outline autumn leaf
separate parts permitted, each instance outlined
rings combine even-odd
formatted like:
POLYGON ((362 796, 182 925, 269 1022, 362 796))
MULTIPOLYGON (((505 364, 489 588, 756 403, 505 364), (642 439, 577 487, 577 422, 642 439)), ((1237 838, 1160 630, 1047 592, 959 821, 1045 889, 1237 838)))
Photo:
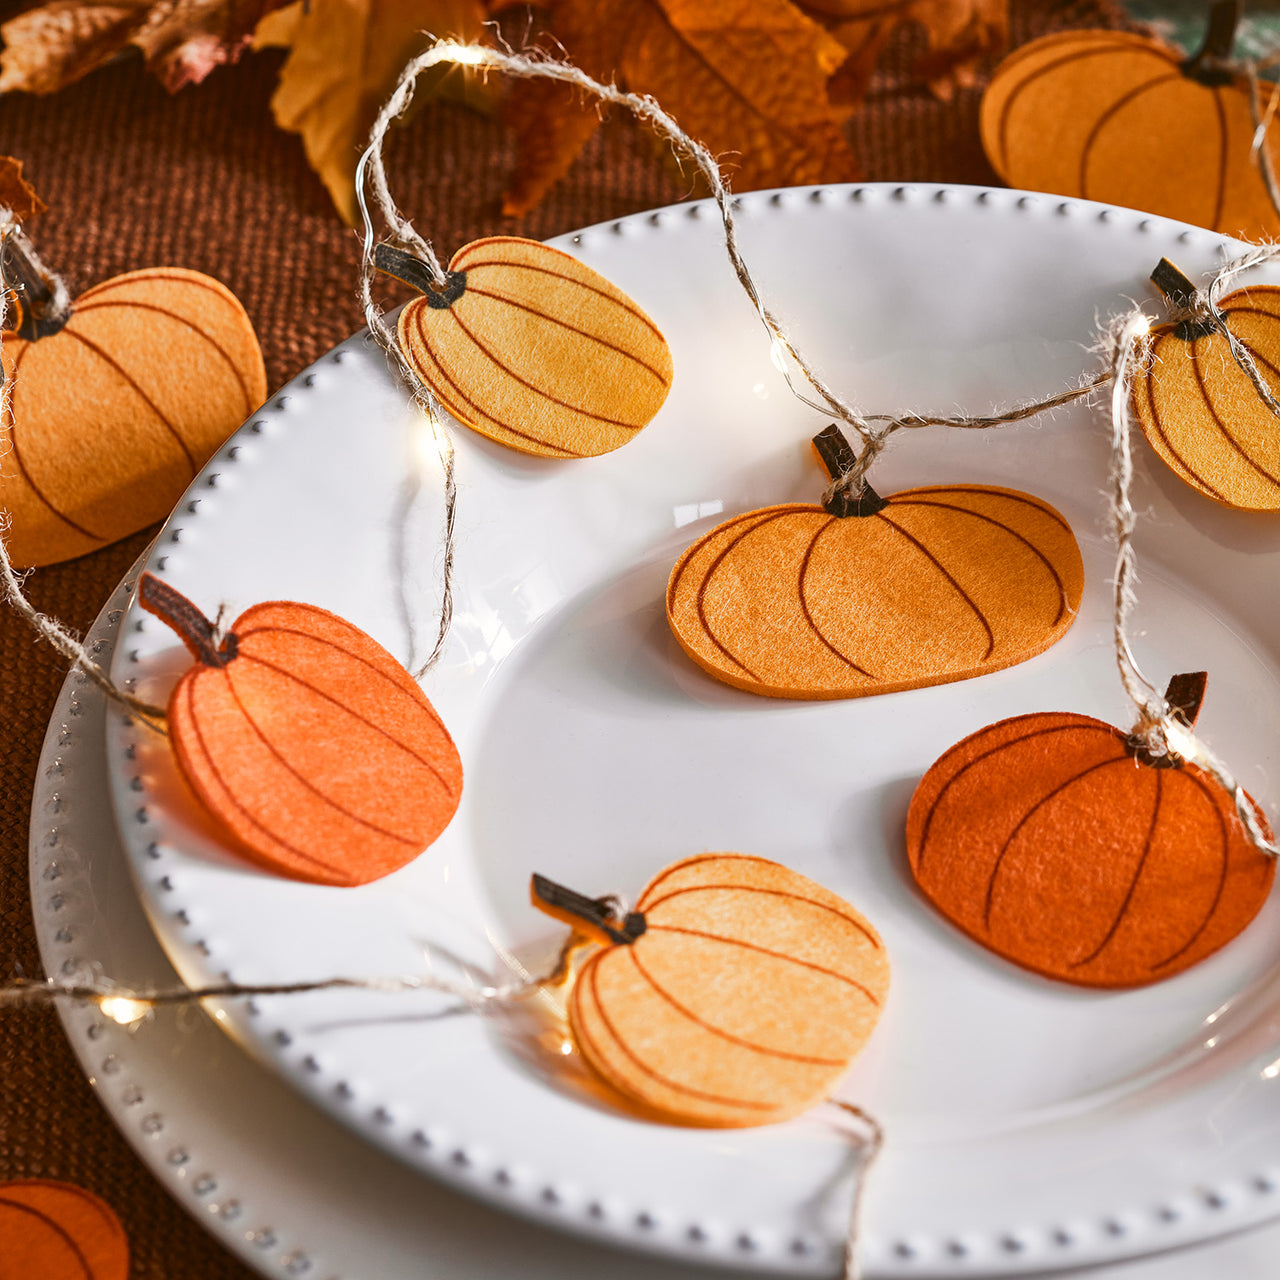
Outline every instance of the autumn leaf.
MULTIPOLYGON (((269 17, 260 26, 254 40, 255 48, 278 45, 290 48, 271 106, 280 127, 301 134, 309 163, 323 181, 343 218, 354 226, 358 216, 354 184, 355 167, 377 113, 410 58, 428 46, 430 35, 475 40, 482 34, 483 15, 479 0, 310 0, 306 6, 299 0, 269 17)), ((470 74, 458 68, 442 70, 433 82, 419 81, 415 102, 457 81, 473 105, 479 89, 470 74)))
MULTIPOLYGON (((718 155, 735 189, 855 179, 856 163, 826 94, 827 80, 846 58, 843 46, 788 0, 552 0, 545 6, 551 30, 570 60, 596 78, 654 96, 684 129, 718 155)), ((509 98, 507 116, 517 136, 518 167, 504 204, 506 214, 519 214, 529 210, 567 169, 600 122, 595 106, 556 86, 537 82, 519 85, 509 98)))
POLYGON ((129 46, 138 47, 149 67, 171 92, 202 79, 215 67, 236 60, 247 45, 259 20, 286 0, 107 0, 85 3, 80 0, 50 0, 0 25, 5 48, 0 57, 0 93, 18 89, 41 94, 53 93, 100 66, 129 46))
POLYGON ((23 162, 7 156, 0 156, 0 209, 8 211, 20 222, 46 211, 47 207, 23 176, 23 162))

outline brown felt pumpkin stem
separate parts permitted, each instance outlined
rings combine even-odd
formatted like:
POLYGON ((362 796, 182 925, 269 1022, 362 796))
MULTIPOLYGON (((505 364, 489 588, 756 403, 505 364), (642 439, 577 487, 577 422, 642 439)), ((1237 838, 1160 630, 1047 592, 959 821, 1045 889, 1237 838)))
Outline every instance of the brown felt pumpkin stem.
POLYGON ((435 309, 446 309, 461 297, 466 287, 466 274, 463 270, 446 272, 446 285, 439 285, 427 264, 411 254, 385 243, 376 245, 374 252, 374 264, 378 270, 409 285, 423 295, 429 306, 435 309))
POLYGON ((630 945, 646 932, 647 925, 644 915, 639 912, 630 912, 620 917, 613 900, 608 898, 593 899, 580 894, 534 872, 531 881, 531 897, 534 905, 555 917, 575 927, 587 926, 587 931, 603 940, 622 945, 630 945))
MULTIPOLYGON (((1207 685, 1207 671, 1176 674, 1169 681, 1165 694, 1165 701, 1172 717, 1188 729, 1193 729, 1198 718, 1207 685)), ((1130 740, 1129 749, 1136 759, 1150 767, 1163 768, 1179 767, 1184 763, 1183 758, 1170 748, 1165 754, 1157 756, 1152 754, 1145 743, 1137 737, 1130 740)))
POLYGON ((1177 336, 1186 341, 1192 341, 1215 331, 1217 326, 1211 317, 1203 315, 1198 292, 1193 282, 1174 264, 1168 258, 1162 258, 1149 277, 1165 297, 1174 314, 1177 336))
POLYGON ((138 585, 138 599, 143 608, 160 618, 177 633, 193 656, 205 666, 224 667, 238 655, 238 639, 233 633, 228 633, 219 646, 217 629, 192 602, 171 586, 149 573, 143 573, 138 585))
POLYGON ((1232 83, 1237 78, 1228 64, 1238 26, 1244 11, 1244 0, 1218 0, 1210 9, 1205 39, 1200 50, 1183 64, 1183 73, 1206 86, 1218 86, 1232 83))
POLYGON ((34 254, 26 237, 14 228, 3 240, 1 268, 5 282, 12 287, 19 322, 14 328, 19 337, 31 341, 56 334, 65 326, 71 315, 70 305, 57 308, 54 289, 47 270, 43 268, 34 254))
MULTIPOLYGON (((833 481, 838 481, 853 469, 858 460, 856 453, 836 424, 832 423, 812 439, 812 443, 833 481)), ((837 518, 872 516, 888 505, 863 477, 859 493, 851 494, 847 488, 840 488, 823 503, 824 509, 837 518)))

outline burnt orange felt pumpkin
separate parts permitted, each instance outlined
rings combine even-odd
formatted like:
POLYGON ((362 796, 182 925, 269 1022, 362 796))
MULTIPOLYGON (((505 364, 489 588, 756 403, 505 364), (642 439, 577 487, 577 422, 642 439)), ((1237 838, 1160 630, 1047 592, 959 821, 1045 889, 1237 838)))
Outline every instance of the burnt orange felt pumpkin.
POLYGON ((567 1007, 572 1037, 592 1070, 639 1109, 674 1123, 739 1128, 786 1119, 825 1098, 876 1026, 889 987, 889 967, 883 943, 865 919, 839 897, 796 872, 760 857, 715 852, 674 863, 647 885, 633 912, 620 917, 609 899, 591 900, 535 875, 532 887, 534 904, 603 944, 578 970, 567 1007))
MULTIPOLYGON (((1151 446, 1182 480, 1220 503, 1251 510, 1280 510, 1280 417, 1272 411, 1233 356, 1226 336, 1210 320, 1182 319, 1153 330, 1150 359, 1133 377, 1133 409, 1151 446)), ((1256 286, 1230 294, 1218 305, 1228 329, 1251 356, 1257 370, 1275 394, 1280 392, 1280 287, 1256 286)), ((1151 276, 1177 309, 1187 308, 1196 295, 1193 284, 1165 259, 1151 276)))
POLYGON ((477 240, 457 252, 449 266, 447 288, 437 289, 420 261, 388 246, 378 247, 378 266, 422 292, 401 311, 397 330, 401 348, 427 385, 455 418, 494 440, 524 452, 558 458, 593 456, 611 451, 633 439, 664 403, 672 377, 671 351, 658 328, 628 296, 596 272, 565 253, 536 242, 507 236, 477 240))
MULTIPOLYGON (((993 166, 1008 185, 1137 208, 1227 233, 1254 237, 1280 235, 1280 223, 1251 154, 1254 131, 1247 80, 1222 68, 1231 48, 1240 5, 1228 0, 1214 6, 1204 47, 1192 58, 1158 40, 1120 31, 1078 30, 1045 36, 1018 49, 998 66, 983 98, 980 116, 983 145, 993 166)), ((1264 145, 1280 161, 1280 147, 1271 134, 1264 145)))
POLYGON ((380 878, 416 858, 447 826, 461 797, 462 769, 456 748, 436 712, 408 672, 370 636, 327 610, 292 602, 266 602, 247 609, 222 639, 190 601, 148 573, 139 582, 139 603, 176 630, 197 662, 172 690, 167 711, 170 740, 181 772, 202 803, 252 861, 280 874, 321 884, 351 886, 380 878))
MULTIPOLYGON (((907 819, 907 852, 917 884, 941 913, 976 941, 1017 964, 1053 978, 1092 988, 1147 985, 1180 972, 1227 944, 1253 919, 1271 888, 1276 862, 1250 844, 1226 790, 1193 763, 1151 762, 1120 729, 1087 716, 1043 712, 1000 721, 965 739, 933 764, 914 793, 907 819)), ((1204 690, 1204 673, 1174 678, 1166 698, 1191 723, 1204 690)))
MULTIPOLYGON (((719 525, 688 549, 672 570, 666 611, 672 630, 688 654, 716 678, 747 691, 773 696, 814 699, 854 697, 963 679, 1019 663, 1051 646, 1072 625, 1084 585, 1080 549, 1066 520, 1048 504, 1018 491, 976 484, 915 488, 882 499, 868 487, 856 502, 838 494, 826 506, 793 504, 752 511, 719 525)), ((814 439, 833 476, 841 475, 854 455, 834 425, 814 439)))
MULTIPOLYGON (((26 310, 17 331, 4 334, 4 373, 13 379, 10 412, 0 423, 0 507, 11 519, 7 537, 11 558, 20 566, 49 564, 89 552, 166 517, 196 473, 222 442, 266 396, 263 359, 251 323, 237 299, 223 284, 200 273, 179 268, 154 268, 117 276, 79 296, 66 323, 54 328, 26 310)), ((22 274, 5 249, 9 277, 22 274)), ((38 287, 38 278, 30 271, 26 298, 38 287)))
POLYGON ((45 1180, 25 1180, 0 1184, 0 1280, 129 1280, 129 1252, 126 1236, 114 1211, 97 1196, 75 1185, 45 1180))

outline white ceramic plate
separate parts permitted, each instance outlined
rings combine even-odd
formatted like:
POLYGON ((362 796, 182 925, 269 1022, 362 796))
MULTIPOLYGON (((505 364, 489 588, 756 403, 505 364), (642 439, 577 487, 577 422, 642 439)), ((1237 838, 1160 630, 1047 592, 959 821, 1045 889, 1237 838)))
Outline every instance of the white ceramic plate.
MULTIPOLYGON (((1024 711, 1071 708, 1124 724, 1130 715, 1111 665, 1107 603, 1110 553, 1101 538, 1106 433, 1084 410, 986 435, 941 431, 902 440, 875 470, 879 490, 940 481, 982 481, 1031 489, 1068 515, 1081 541, 1090 585, 1076 626, 1048 655, 978 681, 832 705, 759 700, 713 683, 685 660, 664 627, 661 590, 677 552, 721 515, 820 491, 806 441, 825 422, 787 396, 751 310, 724 263, 712 211, 697 204, 590 230, 563 243, 632 294, 669 335, 677 365, 669 404, 632 445, 602 459, 548 465, 456 431, 462 494, 457 617, 448 652, 426 687, 456 737, 469 773, 462 809, 445 836, 411 868, 357 892, 296 885, 257 873, 222 852, 177 784, 165 743, 129 724, 109 727, 107 748, 117 814, 152 923, 184 979, 252 982, 425 971, 425 948, 492 970, 495 942, 525 953, 551 945, 555 932, 525 904, 532 869, 593 893, 636 890, 665 863, 708 848, 745 850, 787 862, 848 897, 882 929, 894 964, 894 990, 882 1025, 840 1090, 880 1116, 890 1140, 867 1193, 864 1259, 883 1275, 1041 1269, 1140 1253, 1233 1228, 1277 1212, 1280 999, 1274 902, 1241 940, 1185 976, 1135 993, 1082 992, 1037 980, 992 958, 943 925, 909 888, 900 830, 913 783, 943 749, 987 722, 1024 711)), ((405 1160, 522 1213, 640 1248, 813 1274, 833 1271, 851 1186, 848 1140, 820 1113, 771 1129, 709 1133, 645 1124, 597 1107, 531 1057, 508 1028, 473 1017, 438 1018, 431 998, 328 994, 226 1008, 224 1019, 247 1046, 324 1107, 405 1160)), ((1163 253, 1194 274, 1215 266, 1224 242, 1155 218, 1016 193, 924 188, 841 188, 744 197, 742 239, 764 289, 830 378, 872 409, 973 410, 1051 391, 1089 368, 1095 317, 1151 292, 1144 279, 1163 253)), ((314 601, 351 618, 404 658, 431 627, 437 511, 416 526, 413 572, 396 573, 397 518, 416 427, 377 350, 354 338, 298 380, 210 462, 160 539, 150 566, 209 611, 280 597, 314 601)), ((1136 498, 1145 511, 1140 660, 1156 676, 1207 666, 1214 676, 1201 728, 1256 795, 1270 802, 1280 710, 1280 619, 1270 586, 1280 525, 1216 508, 1143 455, 1136 498)), ((174 637, 156 620, 130 616, 113 671, 157 700, 185 661, 174 637)))

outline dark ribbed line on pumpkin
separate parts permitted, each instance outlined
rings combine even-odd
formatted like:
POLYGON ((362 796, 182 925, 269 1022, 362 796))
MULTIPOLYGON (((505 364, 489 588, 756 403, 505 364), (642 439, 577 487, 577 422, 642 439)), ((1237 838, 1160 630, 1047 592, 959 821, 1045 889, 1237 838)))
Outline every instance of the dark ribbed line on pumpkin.
POLYGON ((519 374, 502 360, 476 334, 464 321, 456 305, 446 309, 442 314, 450 316, 473 345, 496 367, 533 394, 571 412, 605 424, 631 431, 639 431, 645 424, 634 424, 611 418, 563 400, 519 374))
POLYGON ((652 975, 643 964, 635 946, 628 946, 625 951, 642 978, 663 1001, 702 1030, 737 1046, 762 1055, 796 1063, 815 1066, 837 1067, 843 1064, 844 1058, 832 1059, 794 1053, 753 1042, 724 1030, 707 1021, 675 999, 652 975))
POLYGON ((969 595, 934 555, 914 536, 882 511, 873 516, 888 524, 911 542, 943 575, 972 611, 982 626, 987 636, 987 648, 981 660, 985 662, 994 650, 994 635, 986 617, 969 595))
MULTIPOLYGON (((770 1104, 744 1100, 710 1093, 673 1080, 643 1062, 623 1039, 606 1011, 599 994, 598 983, 599 959, 589 969, 589 984, 596 1012, 619 1050, 644 1075, 675 1092, 719 1105, 764 1111, 774 1109, 770 1104)), ((597 1055, 600 1049, 596 1046, 597 1055)))
MULTIPOLYGON (((428 305, 424 303, 409 304, 415 308, 412 314, 412 321, 416 327, 418 339, 440 377, 446 381, 460 400, 470 407, 473 416, 480 418, 502 431, 567 457, 579 457, 583 455, 553 444, 542 438, 520 430, 494 417, 470 398, 453 377, 444 367, 431 344, 422 318, 428 305)), ((433 384, 433 390, 453 415, 465 423, 469 415, 448 403, 448 398, 441 394, 438 384, 433 384)))
POLYGON ((91 350, 120 376, 155 415, 181 448, 193 476, 198 472, 198 467, 188 445, 176 428, 152 401, 133 378, 118 362, 95 343, 68 325, 62 332, 75 339, 91 350))
POLYGON ((24 462, 18 438, 18 415, 16 399, 21 385, 17 377, 22 360, 34 344, 28 342, 19 352, 14 362, 12 377, 15 384, 12 393, 8 428, 11 454, 18 472, 33 494, 55 517, 92 542, 102 546, 108 539, 104 536, 96 534, 74 520, 55 505, 36 482, 24 462))
POLYGON ((1213 900, 1200 925, 1177 951, 1151 966, 1151 971, 1155 972, 1177 960, 1198 941, 1208 927, 1219 906, 1225 887, 1229 864, 1229 845, 1227 827, 1217 796, 1197 775, 1186 768, 1177 770, 1177 776, 1183 777, 1197 786, 1208 802, 1218 822, 1220 867, 1218 882, 1213 900))
POLYGON ((619 354, 635 363, 655 377, 665 388, 671 384, 660 372, 636 354, 589 331, 512 298, 468 284, 466 291, 468 295, 480 297, 511 306, 537 316, 543 320, 566 329, 619 354))
POLYGON ((964 485, 925 486, 894 495, 892 502, 893 507, 915 501, 918 495, 969 494, 979 494, 1018 503, 1051 519, 1074 538, 1074 532, 1068 520, 1049 505, 1023 492, 978 484, 964 485))
MULTIPOLYGON (((57 1220, 40 1210, 0 1194, 0 1204, 36 1219, 58 1236, 66 1245, 83 1271, 86 1280, 95 1280, 92 1268, 76 1241, 57 1220)), ((40 1280, 36 1276, 30 1280, 40 1280)))
POLYGON ((1018 822, 1005 841, 994 863, 989 880, 983 919, 984 928, 990 929, 990 917, 993 905, 996 880, 1007 855, 1018 834, 1037 812, 1067 789, 1098 770, 1117 764, 1134 764, 1126 754, 1093 764, 1065 780, 1051 791, 1044 795, 1031 806, 1018 822))
POLYGON ((1119 112, 1122 108, 1154 87, 1160 84, 1178 80, 1182 73, 1177 70, 1166 75, 1158 76, 1135 87, 1111 103, 1095 122, 1081 149, 1078 182, 1080 193, 1084 198, 1090 198, 1087 183, 1087 166, 1091 151, 1100 132, 1119 112))
MULTIPOLYGON (((187 701, 187 714, 206 768, 221 789, 225 803, 238 812, 247 823, 290 854, 348 883, 350 879, 349 873, 288 842, 265 826, 236 796, 222 772, 214 762, 196 715, 194 704, 195 679, 186 685, 187 701)), ((209 675, 226 677, 226 668, 209 669, 209 675)), ((252 851, 260 859, 263 855, 257 851, 252 851)))
POLYGON ((306 789, 345 818, 383 837, 411 847, 422 844, 421 840, 403 836, 383 828, 356 813, 324 793, 295 769, 276 746, 269 739, 256 722, 236 690, 232 674, 227 671, 228 687, 235 703, 248 726, 277 764, 306 789))
POLYGON ((879 1008, 880 1002, 866 986, 856 980, 827 967, 730 936, 680 926, 655 923, 650 920, 647 924, 647 933, 670 933, 699 938, 741 948, 805 968, 814 972, 822 974, 851 987, 860 992, 875 1006, 879 1008))
POLYGON ((1090 954, 1079 960, 1071 962, 1069 967, 1073 969, 1089 964, 1101 954, 1114 938, 1122 922, 1128 914, 1134 894, 1150 855, 1161 806, 1163 791, 1163 770, 1154 769, 1155 793, 1151 816, 1139 859, 1123 899, 1111 924, 1103 938, 1090 954))
POLYGON ((80 304, 93 298, 105 290, 128 289, 134 286, 155 281, 170 281, 201 289, 216 296, 226 305, 231 305, 231 300, 223 290, 207 279, 193 279, 189 276, 158 270, 135 275, 127 279, 112 279, 91 287, 78 297, 73 305, 73 310, 78 308, 80 304))
POLYGON ((819 539, 837 523, 834 517, 818 528, 805 551, 797 576, 797 591, 801 610, 812 632, 835 657, 872 682, 877 682, 878 678, 844 654, 830 641, 816 624, 807 601, 805 586, 808 571, 813 552, 819 539))
POLYGON ((1198 390, 1213 421, 1219 432, 1241 458, 1260 475, 1272 484, 1280 487, 1280 480, 1249 455, 1230 432, 1224 420, 1218 412, 1213 400, 1208 391, 1197 354, 1200 343, 1208 339, 1196 339, 1191 345, 1189 355, 1198 390))
POLYGON ((768 861, 755 855, 742 854, 729 852, 718 852, 692 856, 664 869, 645 889, 637 905, 637 910, 645 911, 651 903, 651 896, 658 887, 672 876, 683 872, 686 867, 711 862, 745 862, 760 864, 768 861))
POLYGON ((834 915, 863 934, 875 949, 880 950, 882 946, 864 924, 832 906, 804 895, 767 887, 726 882, 698 884, 675 889, 657 899, 650 899, 647 890, 643 902, 636 907, 646 915, 665 903, 677 897, 707 891, 727 891, 762 894, 804 903, 834 915))
POLYGON ((1146 399, 1150 409, 1152 426, 1166 448, 1186 474, 1209 493, 1223 502, 1227 502, 1226 496, 1192 468, 1179 450, 1174 446, 1163 425, 1156 400, 1153 363, 1158 359, 1158 348, 1165 340, 1177 342, 1181 345, 1181 340, 1165 334, 1152 348, 1152 365, 1147 368, 1144 377, 1144 383, 1146 399))
POLYGON ((452 798, 454 790, 435 766, 416 751, 389 732, 326 691, 297 675, 261 657, 245 651, 242 646, 238 655, 238 661, 255 663, 272 671, 286 679, 294 682, 343 711, 352 718, 380 735, 418 762, 433 775, 446 794, 452 798))
POLYGON ((1217 194, 1213 219, 1208 225, 1215 230, 1221 230, 1229 163, 1229 132, 1223 96, 1224 88, 1216 85, 1213 89, 1213 98, 1218 117, 1220 146, 1219 151, 1217 194))
MULTIPOLYGON (((685 551, 673 573, 667 589, 666 603, 669 613, 674 607, 678 588, 690 563, 700 550, 729 529, 758 517, 765 519, 758 510, 744 513, 716 526, 705 534, 685 551)), ((798 506, 787 509, 792 510, 804 509, 798 506)))
MULTIPOLYGON (((1123 736, 1113 728, 1100 722, 1084 723, 1076 722, 1039 729, 1012 739, 1001 741, 972 759, 951 775, 939 790, 930 807, 921 834, 919 848, 915 862, 915 875, 920 876, 934 816, 949 790, 971 770, 993 755, 1036 738, 1072 731, 1094 732, 1103 731, 1114 740, 1121 741, 1123 736)), ((934 767, 942 766, 950 754, 966 745, 963 741, 941 757, 934 767)), ((1034 719, 1039 717, 1034 713, 1023 718, 1034 719)), ((1000 726, 990 726, 994 730, 1000 726)))
POLYGON ((109 299, 85 305, 81 302, 76 305, 75 312, 80 315, 104 308, 122 308, 147 311, 163 315, 181 324, 200 336, 216 351, 234 375, 246 406, 244 411, 247 415, 255 406, 251 403, 247 385, 241 371, 227 350, 211 335, 185 316, 158 305, 128 300, 114 301, 109 299))
POLYGON ((1056 568, 1046 555, 1027 538, 1009 525, 988 515, 958 505, 912 498, 904 500, 894 499, 894 508, 908 506, 928 506, 968 515, 994 525, 1024 544, 1042 562, 1053 578, 1057 588, 1059 600, 1057 613, 1051 625, 1056 625, 1062 618, 1067 606, 1067 598, 1064 583, 1056 568))
POLYGON ((245 629, 236 628, 235 633, 241 644, 252 636, 274 634, 292 636, 328 647, 359 663, 377 675, 411 703, 416 710, 425 711, 439 728, 448 732, 441 718, 406 671, 406 678, 410 680, 412 687, 405 687, 390 674, 369 660, 334 640, 294 628, 269 624, 245 629))

